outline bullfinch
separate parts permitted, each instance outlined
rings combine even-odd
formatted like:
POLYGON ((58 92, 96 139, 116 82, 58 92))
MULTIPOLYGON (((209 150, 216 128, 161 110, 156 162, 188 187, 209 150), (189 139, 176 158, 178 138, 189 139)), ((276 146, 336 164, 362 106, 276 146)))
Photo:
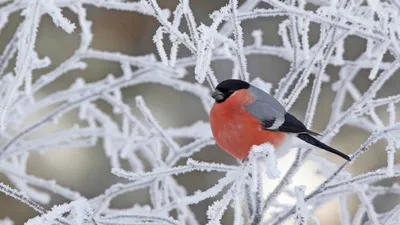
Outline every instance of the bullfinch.
POLYGON ((307 129, 304 124, 295 117, 286 111, 282 105, 273 97, 260 89, 242 80, 228 79, 218 84, 212 95, 215 101, 210 112, 210 123, 213 135, 218 145, 229 154, 241 160, 246 160, 253 145, 260 145, 267 142, 273 145, 278 152, 286 151, 293 143, 293 138, 297 138, 309 144, 333 153, 345 159, 351 161, 349 156, 323 143, 313 137, 320 135, 307 129))

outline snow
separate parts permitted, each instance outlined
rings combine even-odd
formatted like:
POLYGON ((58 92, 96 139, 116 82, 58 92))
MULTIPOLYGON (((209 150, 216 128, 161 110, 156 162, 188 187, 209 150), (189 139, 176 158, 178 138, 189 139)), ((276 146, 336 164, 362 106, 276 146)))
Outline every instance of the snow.
MULTIPOLYGON (((396 163, 400 125, 396 116, 400 95, 382 96, 377 93, 400 69, 400 7, 397 1, 360 0, 356 1, 292 0, 248 0, 239 5, 237 0, 231 0, 210 15, 211 22, 207 24, 196 17, 189 0, 180 0, 173 10, 162 9, 156 0, 127 1, 121 0, 22 0, 18 1, 0 0, 0 33, 9 22, 7 17, 16 12, 22 14, 22 21, 0 56, 0 173, 9 179, 9 185, 0 182, 0 192, 22 202, 40 214, 27 221, 27 225, 66 224, 99 224, 200 225, 191 206, 207 199, 213 200, 207 211, 208 225, 222 224, 222 219, 229 207, 233 208, 234 225, 279 225, 293 217, 296 224, 320 223, 314 213, 321 205, 335 198, 339 198, 341 222, 345 225, 371 224, 400 224, 399 204, 386 212, 376 211, 373 201, 378 197, 389 193, 400 195, 399 185, 381 186, 375 182, 400 176, 400 165, 396 163), (210 95, 219 81, 211 65, 219 60, 232 61, 232 78, 245 80, 274 96, 290 110, 308 86, 311 90, 304 121, 307 128, 312 129, 323 88, 332 89, 334 97, 329 122, 321 133, 320 140, 328 143, 345 126, 352 126, 371 134, 360 147, 352 150, 352 161, 371 149, 373 144, 381 140, 386 141, 386 149, 373 149, 387 156, 387 165, 364 174, 352 174, 347 170, 351 162, 334 163, 313 154, 314 149, 297 149, 297 153, 284 174, 279 168, 283 161, 275 155, 273 146, 268 143, 253 147, 248 160, 231 165, 192 159, 193 154, 215 144, 208 121, 201 120, 179 127, 164 127, 141 95, 135 96, 136 107, 130 108, 120 89, 147 83, 156 83, 195 97, 207 115, 214 101, 210 95), (92 147, 100 143, 110 163, 110 173, 125 179, 127 183, 115 183, 98 196, 89 199, 76 191, 50 180, 31 175, 26 165, 31 152, 44 152, 53 147, 92 147), (160 23, 153 37, 156 53, 148 55, 132 55, 95 49, 91 46, 93 38, 92 23, 87 17, 87 9, 92 6, 109 10, 120 10, 154 17, 160 23), (53 62, 49 56, 39 57, 36 48, 38 28, 44 14, 48 15, 53 23, 67 35, 80 31, 80 45, 70 57, 34 81, 31 74, 36 70, 49 67, 53 62), (49 93, 41 98, 36 94, 71 71, 87 69, 86 59, 98 59, 118 63, 123 74, 110 75, 103 79, 89 82, 82 75, 68 88, 49 93), (266 55, 278 57, 290 63, 289 71, 276 85, 249 73, 249 60, 251 55, 266 55), (222 173, 222 177, 209 188, 190 193, 177 181, 176 177, 193 171, 222 173), (270 18, 276 16, 283 18, 278 28, 281 46, 272 46, 264 43, 263 38, 269 34, 256 29, 247 34, 244 24, 249 20, 270 18), (148 188, 151 201, 150 205, 136 205, 128 209, 112 209, 109 202, 127 192, 148 188), (318 166, 317 174, 323 178, 322 183, 314 189, 291 185, 294 175, 310 161, 318 166), (74 110, 78 111, 78 121, 67 128, 37 137, 30 136, 47 124, 59 125, 64 115, 74 110), (345 58, 346 49, 345 40, 352 35, 366 40, 366 47, 359 58, 351 60, 345 58), (351 215, 348 202, 352 193, 361 200, 357 212, 351 215), (312 24, 318 24, 320 28, 318 42, 311 44, 309 32, 312 24), (51 201, 51 193, 68 199, 65 204, 44 208, 51 201), (48 107, 52 109, 30 124, 22 123, 24 119, 48 107), (103 111, 97 104, 96 100, 103 100, 113 107, 112 115, 103 111), (365 91, 354 83, 356 78, 367 80, 369 85, 365 91), (73 23, 62 13, 68 8, 78 17, 73 23), (339 77, 332 77, 326 68, 331 65, 339 68, 339 77), (15 56, 16 62, 12 72, 4 72, 15 56), (189 50, 190 56, 181 57, 181 49, 189 50), (188 78, 190 66, 194 68, 194 79, 188 78), (185 145, 179 144, 179 138, 190 139, 185 145), (250 44, 244 41, 245 35, 254 38, 250 44), (379 107, 388 109, 386 117, 379 111, 379 107), (364 77, 358 73, 367 69, 370 73, 364 77), (290 202, 280 202, 283 196, 290 198, 290 202), (306 8, 309 3, 317 9, 312 11, 306 8), (390 54, 394 60, 386 60, 384 54, 390 54), (273 189, 266 197, 266 185, 273 189), (127 167, 120 166, 123 160, 129 163, 127 167), (188 26, 185 32, 182 28, 183 22, 188 26), (182 160, 187 163, 177 165, 182 160)), ((14 224, 10 218, 4 218, 0 224, 7 225, 14 224)))

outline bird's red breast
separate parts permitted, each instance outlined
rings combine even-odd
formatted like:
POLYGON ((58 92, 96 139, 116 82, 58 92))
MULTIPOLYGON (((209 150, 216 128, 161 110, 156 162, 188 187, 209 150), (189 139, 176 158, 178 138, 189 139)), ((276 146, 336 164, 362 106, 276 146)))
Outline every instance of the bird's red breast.
POLYGON ((281 132, 263 130, 260 121, 247 112, 244 106, 255 101, 254 96, 252 96, 248 89, 236 90, 228 99, 221 103, 214 103, 210 113, 210 122, 213 135, 218 145, 229 154, 241 160, 246 159, 252 146, 262 144, 269 142, 277 148, 281 145, 285 138, 285 134, 281 132))

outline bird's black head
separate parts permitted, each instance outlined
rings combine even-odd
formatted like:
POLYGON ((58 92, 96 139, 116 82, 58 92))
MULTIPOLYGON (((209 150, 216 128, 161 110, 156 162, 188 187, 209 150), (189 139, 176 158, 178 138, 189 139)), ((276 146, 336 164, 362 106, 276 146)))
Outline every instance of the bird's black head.
POLYGON ((243 89, 248 89, 250 86, 250 84, 244 81, 236 79, 228 79, 219 83, 216 88, 212 95, 216 102, 220 103, 223 102, 231 96, 235 91, 243 89))

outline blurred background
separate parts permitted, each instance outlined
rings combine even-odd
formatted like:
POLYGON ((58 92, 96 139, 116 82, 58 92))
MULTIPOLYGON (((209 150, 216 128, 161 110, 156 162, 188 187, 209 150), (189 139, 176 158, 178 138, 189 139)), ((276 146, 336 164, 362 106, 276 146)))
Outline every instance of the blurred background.
MULTIPOLYGON (((101 145, 93 148, 77 149, 52 149, 42 154, 33 153, 29 159, 28 170, 31 174, 45 179, 56 180, 59 184, 80 192, 87 198, 92 198, 100 194, 113 183, 125 181, 111 174, 109 161, 106 157, 101 145)), ((88 6, 88 19, 93 22, 92 30, 94 37, 91 47, 98 50, 119 52, 130 55, 143 55, 157 52, 152 39, 159 24, 154 18, 136 13, 102 9, 88 6)), ((139 94, 143 96, 154 115, 160 122, 163 127, 176 127, 191 124, 198 120, 208 121, 208 116, 197 98, 160 85, 148 84, 124 89, 124 100, 135 109, 134 97, 139 94)), ((79 28, 70 36, 54 25, 49 16, 45 15, 41 21, 35 48, 40 57, 49 56, 52 62, 51 67, 34 71, 34 79, 51 70, 71 56, 79 45, 79 28)), ((77 77, 84 77, 87 82, 103 79, 108 74, 121 75, 119 63, 88 59, 88 69, 81 71, 74 71, 66 74, 41 91, 41 96, 69 87, 77 77)), ((258 77, 273 84, 273 90, 277 89, 277 83, 289 70, 289 62, 273 56, 253 55, 248 57, 248 69, 252 78, 258 77)), ((251 34, 254 29, 261 29, 264 33, 263 38, 264 44, 282 46, 282 41, 278 33, 278 25, 285 17, 276 17, 243 21, 245 44, 251 44, 253 40, 251 34)), ((331 86, 338 78, 339 67, 329 66, 327 70, 331 80, 323 84, 313 129, 318 132, 323 131, 328 121, 334 96, 331 86)), ((359 174, 386 166, 385 142, 379 142, 349 167, 350 173, 359 174)), ((368 138, 369 134, 357 128, 344 126, 332 142, 332 146, 346 153, 352 153, 368 138)), ((7 196, 0 194, 0 219, 7 217, 20 224, 37 214, 27 206, 7 196)), ((177 177, 178 181, 187 188, 188 193, 209 187, 217 181, 221 174, 205 173, 191 173, 177 177)), ((207 25, 211 23, 209 16, 213 11, 227 4, 227 0, 190 0, 190 5, 198 24, 203 23, 207 25)), ((237 163, 233 158, 221 150, 216 146, 206 148, 191 157, 197 160, 233 164, 237 163)), ((308 162, 295 177, 295 184, 306 184, 308 193, 321 182, 323 178, 315 175, 316 165, 308 162)), ((316 213, 322 224, 340 224, 338 202, 336 200, 322 206, 316 213)), ((112 204, 114 208, 131 207, 134 203, 143 204, 150 202, 145 190, 118 197, 112 204)), ((345 44, 345 59, 354 60, 364 51, 366 41, 356 37, 347 38, 345 44)), ((13 35, 22 18, 19 12, 13 14, 0 36, 0 50, 2 51, 13 35)), ((311 88, 311 82, 290 111, 303 121, 311 88)), ((218 79, 222 80, 231 76, 232 63, 225 61, 216 61, 212 66, 218 79)), ((388 196, 377 199, 374 203, 378 212, 387 211, 400 201, 397 197, 388 196)), ((400 79, 397 73, 384 87, 379 93, 380 97, 397 94, 400 79)), ((201 224, 205 224, 207 206, 213 201, 210 199, 192 207, 201 224)), ((368 70, 363 70, 356 80, 356 85, 361 91, 365 91, 371 82, 368 78, 368 70)), ((73 116, 65 116, 55 128, 60 130, 69 126, 77 118, 73 116)), ((310 46, 318 40, 319 26, 314 23, 310 32, 310 46)), ((279 161, 279 166, 283 172, 290 164, 294 154, 289 154, 279 161)), ((175 9, 178 0, 159 1, 161 8, 175 9)), ((355 195, 349 202, 350 211, 354 214, 358 204, 358 199, 355 195)), ((66 8, 62 13, 78 25, 76 15, 66 8)), ((342 160, 334 155, 317 152, 335 163, 342 163, 342 160)), ((44 207, 49 208, 54 204, 61 204, 66 200, 58 196, 53 196, 52 203, 44 207)), ((390 185, 400 180, 382 180, 381 185, 390 185)), ((229 213, 224 218, 224 224, 233 224, 229 213)), ((386 118, 386 108, 382 107, 377 111, 386 118)), ((102 109, 111 114, 112 110, 106 105, 101 105, 102 109)), ((187 79, 194 81, 192 67, 187 79)), ((0 174, 0 181, 10 183, 5 177, 0 174)), ((182 51, 179 56, 187 56, 188 52, 182 51)), ((12 71, 15 64, 10 64, 8 70, 12 71)), ((399 152, 395 163, 400 163, 399 152)))

